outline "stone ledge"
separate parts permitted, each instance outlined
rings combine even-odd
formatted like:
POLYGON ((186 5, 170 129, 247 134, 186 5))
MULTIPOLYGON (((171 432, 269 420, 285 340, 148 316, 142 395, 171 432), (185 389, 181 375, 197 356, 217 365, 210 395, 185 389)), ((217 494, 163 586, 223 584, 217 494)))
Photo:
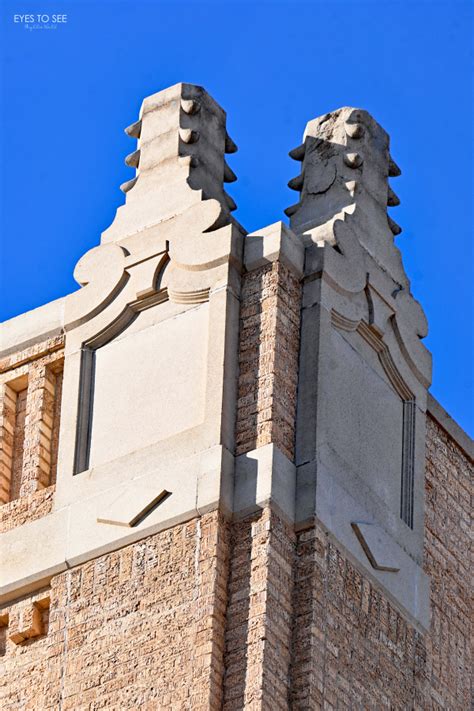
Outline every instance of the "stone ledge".
POLYGON ((305 254, 305 249, 302 241, 282 222, 278 222, 246 235, 244 242, 244 264, 247 271, 251 271, 276 261, 281 261, 295 274, 298 279, 302 278, 303 274, 305 254))
MULTIPOLYGON (((219 445, 169 465, 164 464, 158 471, 152 457, 145 463, 150 473, 110 485, 110 480, 104 488, 77 487, 78 497, 46 515, 0 535, 0 605, 49 583, 51 577, 64 570, 118 549, 143 538, 218 509, 230 517, 232 506, 232 474, 235 458, 223 447, 219 445), (103 522, 103 513, 121 495, 129 495, 131 508, 139 510, 144 515, 137 521, 125 527, 122 522, 103 522), (170 493, 155 508, 156 496, 164 490, 170 493), (149 507, 142 501, 143 490, 150 490, 149 507)), ((97 468, 95 474, 100 480, 100 472, 97 468)), ((80 476, 73 483, 80 485, 80 476)))
POLYGON ((263 507, 268 503, 276 505, 289 523, 293 524, 295 519, 296 481, 296 466, 272 443, 239 455, 235 460, 234 504, 233 505, 234 515, 238 518, 245 516, 263 507))
POLYGON ((40 342, 60 336, 64 333, 64 315, 65 297, 63 297, 5 321, 1 324, 0 347, 0 358, 5 358, 14 353, 30 348, 40 342))
POLYGON ((430 393, 428 393, 428 401, 427 405, 428 413, 456 443, 472 461, 474 458, 474 442, 471 438, 458 424, 430 393))

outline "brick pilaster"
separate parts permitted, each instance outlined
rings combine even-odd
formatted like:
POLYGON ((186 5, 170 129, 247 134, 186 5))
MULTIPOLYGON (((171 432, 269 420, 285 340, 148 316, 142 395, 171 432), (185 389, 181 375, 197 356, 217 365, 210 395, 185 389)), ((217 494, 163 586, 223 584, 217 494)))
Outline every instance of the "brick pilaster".
POLYGON ((27 400, 27 416, 25 426, 25 446, 21 489, 20 496, 25 496, 48 486, 51 478, 54 410, 56 389, 56 375, 48 365, 41 363, 33 363, 30 367, 29 374, 27 400))
POLYGON ((239 360, 239 381, 236 438, 236 455, 242 454, 272 442, 291 460, 294 454, 295 423, 298 367, 301 291, 299 280, 286 265, 279 260, 244 274, 242 282, 239 360))
POLYGON ((196 627, 193 659, 194 681, 191 692, 191 707, 197 711, 221 710, 222 706, 224 666, 224 645, 229 555, 229 525, 217 511, 203 516, 197 523, 199 530, 199 544, 196 558, 198 577, 197 596, 199 603, 196 615, 196 627))
POLYGON ((13 453, 17 395, 16 392, 5 382, 2 386, 0 406, 0 504, 7 503, 10 499, 11 482, 13 465, 13 453))
POLYGON ((232 546, 227 617, 226 648, 226 672, 224 694, 224 711, 236 711, 244 708, 282 710, 288 708, 289 673, 291 648, 292 586, 294 547, 294 535, 291 528, 268 506, 263 511, 234 524, 232 534, 232 546))

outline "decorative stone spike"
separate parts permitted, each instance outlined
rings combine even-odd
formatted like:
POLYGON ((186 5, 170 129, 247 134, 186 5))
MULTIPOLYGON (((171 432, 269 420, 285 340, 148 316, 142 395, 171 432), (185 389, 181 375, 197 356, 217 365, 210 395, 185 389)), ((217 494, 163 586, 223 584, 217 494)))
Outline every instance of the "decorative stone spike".
POLYGON ((141 134, 142 120, 141 122, 141 119, 130 125, 124 129, 126 134, 131 137, 134 138, 139 139, 141 134))
POLYGON ((135 185, 138 179, 138 175, 132 179, 121 184, 120 186, 120 190, 124 193, 126 193, 130 191, 135 185))
POLYGON ((285 209, 284 212, 288 217, 290 217, 295 214, 300 206, 299 202, 285 209))
POLYGON ((126 156, 125 161, 126 166, 137 168, 139 164, 140 153, 140 149, 139 149, 135 151, 126 156))
POLYGON ((390 228, 392 232, 395 236, 401 233, 402 229, 391 217, 387 215, 388 223, 390 228))
POLYGON ((179 133, 181 139, 184 143, 189 144, 196 143, 199 139, 199 132, 195 130, 190 129, 186 129, 180 128, 179 133))
POLYGON ((360 167, 363 163, 363 159, 359 153, 346 153, 344 156, 344 161, 348 167, 355 169, 360 167))
POLYGON ((235 182, 237 180, 237 176, 235 174, 225 161, 224 163, 224 182, 229 183, 235 182))
POLYGON ((305 154, 305 145, 304 143, 299 146, 293 149, 289 152, 289 156, 293 159, 300 162, 304 160, 305 154))
POLYGON ((389 206, 397 206, 400 204, 400 200, 393 190, 392 190, 389 185, 388 191, 387 204, 389 206))
POLYGON ((234 141, 232 140, 228 134, 226 134, 225 145, 225 153, 229 154, 237 152, 238 148, 234 141))
POLYGON ((224 191, 224 196, 228 207, 231 212, 237 209, 237 205, 231 196, 229 195, 224 191))
POLYGON ((184 156, 180 156, 178 159, 179 164, 190 168, 195 168, 199 166, 200 162, 198 157, 194 155, 188 155, 184 156))
POLYGON ((201 107, 199 102, 195 100, 191 99, 181 99, 181 107, 184 112, 189 115, 193 115, 199 112, 201 107))
POLYGON ((359 123, 346 123, 345 127, 346 133, 350 138, 356 139, 361 138, 364 134, 364 128, 363 124, 359 123))
POLYGON ((354 197, 357 185, 357 181, 348 181, 347 183, 346 181, 346 186, 352 198, 353 197, 354 197))
POLYGON ((391 157, 390 156, 389 162, 389 166, 388 173, 389 177, 397 177, 401 175, 401 171, 397 164, 395 163, 391 157))
POLYGON ((304 179, 302 174, 299 175, 292 179, 288 182, 288 187, 293 190, 297 191, 301 191, 303 186, 304 179))

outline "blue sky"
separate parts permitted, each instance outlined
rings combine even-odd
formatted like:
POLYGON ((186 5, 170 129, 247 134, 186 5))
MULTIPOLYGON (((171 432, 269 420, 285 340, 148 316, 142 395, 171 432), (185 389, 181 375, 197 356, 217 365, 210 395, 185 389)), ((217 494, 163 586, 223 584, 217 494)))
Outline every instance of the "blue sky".
POLYGON ((403 204, 392 212, 404 231, 397 239, 414 294, 425 308, 431 328, 427 343, 434 356, 433 394, 464 428, 473 430, 473 343, 472 154, 472 3, 460 0, 395 2, 354 0, 236 2, 77 0, 73 2, 17 1, 0 5, 2 39, 1 170, 1 204, 0 321, 74 291, 73 268, 80 256, 97 243, 123 199, 118 185, 133 175, 122 161, 133 147, 122 129, 136 119, 142 98, 179 81, 202 84, 227 111, 229 131, 241 150, 229 160, 239 179, 230 190, 239 207, 236 218, 250 231, 284 218, 283 209, 294 202, 294 194, 286 186, 297 166, 286 153, 299 143, 307 120, 346 104, 368 109, 391 135, 392 154, 404 173, 394 184, 403 204), (67 14, 67 22, 52 30, 27 30, 13 18, 14 14, 67 14))

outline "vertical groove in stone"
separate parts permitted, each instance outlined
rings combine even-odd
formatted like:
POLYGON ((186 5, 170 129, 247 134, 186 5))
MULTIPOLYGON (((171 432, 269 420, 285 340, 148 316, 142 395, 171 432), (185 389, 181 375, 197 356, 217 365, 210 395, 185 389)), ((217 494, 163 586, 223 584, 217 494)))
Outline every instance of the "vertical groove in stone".
POLYGON ((403 521, 412 529, 415 521, 413 519, 414 501, 415 436, 416 405, 414 400, 403 401, 403 423, 402 446, 401 498, 400 509, 400 515, 403 521))

